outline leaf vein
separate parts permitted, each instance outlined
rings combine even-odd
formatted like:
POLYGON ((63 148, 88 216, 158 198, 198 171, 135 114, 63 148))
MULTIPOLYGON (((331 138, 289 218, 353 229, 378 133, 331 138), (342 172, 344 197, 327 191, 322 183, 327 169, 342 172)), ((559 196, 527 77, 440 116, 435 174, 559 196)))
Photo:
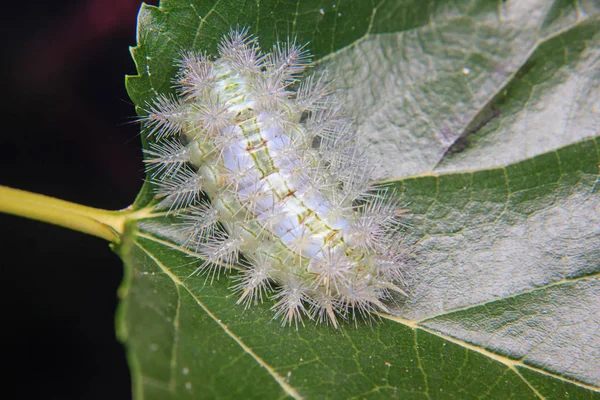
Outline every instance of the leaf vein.
POLYGON ((213 314, 191 290, 159 260, 149 251, 138 242, 136 240, 135 243, 141 250, 145 252, 150 259, 177 285, 185 289, 194 300, 213 321, 250 356, 273 377, 286 393, 294 399, 302 399, 302 396, 290 385, 268 364, 250 348, 225 324, 213 314))
MULTIPOLYGON (((415 329, 419 329, 423 331, 436 336, 472 351, 476 352, 505 365, 516 373, 516 367, 527 368, 538 373, 540 373, 562 381, 567 382, 591 391, 600 392, 600 388, 581 382, 566 378, 551 372, 545 371, 543 369, 525 364, 520 360, 513 360, 507 357, 502 356, 485 349, 485 348, 472 344, 454 337, 434 330, 418 323, 415 328, 413 326, 414 322, 387 314, 380 313, 379 315, 383 318, 402 324, 415 329), (410 324, 406 324, 407 321, 412 323, 410 324)), ((529 385, 529 383, 520 374, 516 374, 522 379, 529 385)))

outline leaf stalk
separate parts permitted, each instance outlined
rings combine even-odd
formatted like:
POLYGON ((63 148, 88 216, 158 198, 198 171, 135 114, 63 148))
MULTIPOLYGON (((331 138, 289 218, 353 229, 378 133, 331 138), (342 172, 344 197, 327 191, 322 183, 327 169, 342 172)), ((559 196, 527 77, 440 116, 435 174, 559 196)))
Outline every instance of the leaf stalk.
POLYGON ((129 208, 118 211, 105 210, 81 205, 47 196, 29 192, 0 185, 0 212, 6 213, 36 220, 60 226, 102 238, 111 242, 118 242, 125 229, 126 222, 136 214, 129 208))

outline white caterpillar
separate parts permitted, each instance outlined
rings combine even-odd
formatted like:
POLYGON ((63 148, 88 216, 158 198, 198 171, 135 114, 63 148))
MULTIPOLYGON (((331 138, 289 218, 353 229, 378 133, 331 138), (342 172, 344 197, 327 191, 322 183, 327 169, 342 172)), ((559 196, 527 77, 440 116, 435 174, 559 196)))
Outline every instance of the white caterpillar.
POLYGON ((282 324, 298 324, 304 314, 317 322, 330 322, 337 328, 337 318, 356 320, 357 315, 369 318, 373 310, 389 311, 384 303, 394 291, 402 294, 402 265, 397 232, 399 211, 396 203, 386 201, 386 191, 373 185, 368 165, 355 145, 355 135, 324 77, 299 79, 309 65, 308 51, 294 43, 276 44, 271 53, 262 53, 255 38, 242 29, 232 31, 220 42, 216 59, 205 54, 186 53, 179 62, 180 69, 175 81, 177 96, 159 96, 147 108, 146 131, 155 140, 146 151, 146 164, 157 187, 158 206, 178 211, 184 221, 177 227, 187 235, 186 245, 207 260, 197 270, 217 273, 221 267, 242 266, 235 289, 241 294, 238 302, 247 305, 263 300, 263 294, 273 294, 275 318, 282 318, 282 324))

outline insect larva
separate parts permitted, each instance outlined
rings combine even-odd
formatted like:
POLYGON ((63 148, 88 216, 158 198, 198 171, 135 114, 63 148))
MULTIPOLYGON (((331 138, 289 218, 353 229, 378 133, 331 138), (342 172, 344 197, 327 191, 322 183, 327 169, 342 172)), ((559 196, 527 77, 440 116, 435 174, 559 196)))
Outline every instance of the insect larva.
POLYGON ((284 324, 298 324, 304 314, 317 322, 329 322, 337 328, 339 316, 346 321, 360 315, 368 318, 373 311, 389 311, 384 303, 395 292, 402 294, 402 264, 397 231, 401 211, 385 189, 374 186, 369 165, 355 143, 355 134, 324 75, 300 79, 310 64, 308 50, 292 41, 275 45, 270 53, 262 53, 257 40, 244 29, 231 31, 219 44, 217 58, 201 53, 184 53, 179 61, 179 71, 175 79, 176 96, 160 95, 147 107, 146 132, 155 141, 146 152, 147 169, 156 185, 159 207, 171 209, 184 219, 176 228, 187 235, 186 245, 206 260, 196 270, 215 275, 220 268, 240 265, 244 268, 236 278, 235 290, 240 294, 238 302, 248 307, 270 294, 274 300, 273 312, 284 324))

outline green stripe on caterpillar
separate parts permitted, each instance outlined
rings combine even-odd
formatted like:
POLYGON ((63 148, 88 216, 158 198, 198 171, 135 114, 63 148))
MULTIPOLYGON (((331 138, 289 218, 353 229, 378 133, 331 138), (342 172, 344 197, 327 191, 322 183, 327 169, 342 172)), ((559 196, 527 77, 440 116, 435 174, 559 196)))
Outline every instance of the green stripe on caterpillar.
POLYGON ((240 297, 238 301, 247 307, 270 295, 275 301, 273 311, 284 325, 297 325, 304 317, 338 327, 338 318, 355 321, 358 316, 369 319, 374 311, 388 311, 385 301, 391 299, 394 292, 404 295, 403 266, 398 229, 400 221, 399 207, 386 190, 374 184, 369 165, 356 145, 355 133, 325 76, 300 79, 310 65, 308 50, 292 41, 275 45, 270 53, 261 52, 257 39, 242 29, 232 31, 221 40, 216 58, 200 53, 184 53, 178 63, 180 68, 175 80, 176 96, 161 95, 148 104, 144 121, 145 131, 153 141, 145 152, 145 161, 160 200, 157 206, 177 213, 183 221, 174 228, 187 237, 185 244, 205 260, 196 271, 216 275, 222 267, 243 266, 234 286, 240 297))

